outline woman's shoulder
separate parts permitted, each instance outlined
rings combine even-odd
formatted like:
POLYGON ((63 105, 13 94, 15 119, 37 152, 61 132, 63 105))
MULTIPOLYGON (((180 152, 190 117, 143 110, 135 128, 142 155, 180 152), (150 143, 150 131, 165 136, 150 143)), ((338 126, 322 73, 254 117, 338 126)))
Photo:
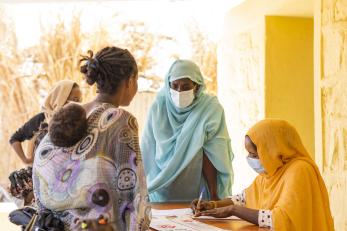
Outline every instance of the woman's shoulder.
POLYGON ((138 130, 138 126, 136 117, 130 112, 123 108, 114 107, 114 106, 105 105, 105 106, 100 114, 98 118, 98 125, 101 130, 105 130, 102 128, 106 127, 110 129, 118 127, 127 126, 128 126, 133 130, 138 130))
POLYGON ((206 93, 203 97, 203 103, 205 110, 206 114, 214 117, 217 115, 222 115, 224 111, 224 109, 220 102, 219 103, 218 97, 213 95, 207 94, 206 93))
POLYGON ((299 158, 297 159, 292 160, 292 163, 290 163, 290 168, 295 170, 306 169, 311 169, 309 170, 313 169, 312 163, 310 163, 311 161, 304 159, 299 158))
POLYGON ((111 113, 115 113, 121 115, 126 118, 135 118, 135 116, 130 112, 123 108, 121 108, 114 106, 110 104, 105 103, 103 104, 102 104, 90 111, 92 112, 89 113, 91 117, 92 116, 96 114, 101 115, 111 113))
POLYGON ((123 108, 117 108, 118 111, 124 115, 124 118, 129 119, 135 119, 136 121, 136 117, 130 112, 123 108))
POLYGON ((289 163, 289 167, 287 169, 287 174, 298 176, 302 177, 306 175, 311 175, 309 176, 315 175, 316 169, 314 168, 317 168, 312 160, 311 160, 304 158, 301 158, 293 160, 289 163))

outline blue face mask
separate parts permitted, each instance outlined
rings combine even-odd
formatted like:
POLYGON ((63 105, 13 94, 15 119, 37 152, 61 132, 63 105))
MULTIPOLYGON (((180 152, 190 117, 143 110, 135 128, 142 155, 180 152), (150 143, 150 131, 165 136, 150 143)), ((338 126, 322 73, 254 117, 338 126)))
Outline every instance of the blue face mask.
POLYGON ((265 171, 264 167, 261 165, 263 164, 261 164, 259 159, 247 157, 247 161, 251 168, 255 170, 256 172, 260 174, 260 173, 264 173, 265 171))

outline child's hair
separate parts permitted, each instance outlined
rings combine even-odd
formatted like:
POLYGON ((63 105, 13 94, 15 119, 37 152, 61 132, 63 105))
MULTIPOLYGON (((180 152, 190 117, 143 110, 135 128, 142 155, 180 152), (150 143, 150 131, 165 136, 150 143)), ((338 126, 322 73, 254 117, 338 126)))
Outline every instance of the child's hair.
POLYGON ((69 103, 54 114, 50 122, 48 127, 48 131, 51 141, 55 146, 62 147, 70 147, 74 145, 84 137, 87 131, 87 123, 86 112, 82 106, 76 103, 69 103))
POLYGON ((121 81, 126 80, 135 75, 137 75, 138 71, 137 65, 135 60, 132 54, 128 50, 115 47, 106 47, 97 52, 94 56, 91 50, 88 51, 89 56, 82 56, 81 62, 86 61, 80 68, 81 73, 83 73, 89 85, 97 84, 98 92, 103 93, 110 94, 114 94, 121 82, 121 81))

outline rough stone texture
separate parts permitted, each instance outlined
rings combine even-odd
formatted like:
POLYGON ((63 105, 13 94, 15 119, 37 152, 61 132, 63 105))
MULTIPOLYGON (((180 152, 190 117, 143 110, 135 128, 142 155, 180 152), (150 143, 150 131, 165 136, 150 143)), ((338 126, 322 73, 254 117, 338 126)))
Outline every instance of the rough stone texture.
POLYGON ((346 21, 347 19, 347 1, 345 0, 337 0, 335 6, 334 11, 335 17, 334 17, 336 21, 346 21))
MULTIPOLYGON (((218 97, 224 108, 226 115, 228 128, 231 139, 232 147, 235 157, 233 164, 235 176, 234 179, 233 193, 238 193, 250 184, 256 175, 254 171, 250 169, 246 161, 246 152, 244 146, 244 137, 248 129, 256 122, 264 117, 264 87, 264 70, 264 25, 257 24, 253 26, 246 31, 241 31, 225 30, 225 34, 219 46, 218 57, 218 97)), ((227 24, 227 28, 233 28, 231 20, 227 24)))
POLYGON ((323 74, 321 84, 323 131, 323 176, 325 180, 330 197, 330 202, 336 230, 341 231, 347 230, 347 135, 347 67, 347 38, 347 0, 322 0, 322 62, 323 74))
POLYGON ((341 49, 343 42, 343 34, 338 31, 332 30, 327 29, 327 30, 323 32, 323 52, 325 55, 323 59, 324 69, 324 74, 327 78, 328 77, 335 74, 341 69, 342 61, 342 49, 341 49))

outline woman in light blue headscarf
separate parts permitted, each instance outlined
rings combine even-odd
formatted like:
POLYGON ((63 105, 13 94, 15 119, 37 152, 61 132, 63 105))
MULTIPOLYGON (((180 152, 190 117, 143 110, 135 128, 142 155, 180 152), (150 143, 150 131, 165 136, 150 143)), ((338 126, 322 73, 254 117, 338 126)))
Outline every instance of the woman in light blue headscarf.
POLYGON ((216 97, 204 93, 205 88, 203 77, 198 66, 189 60, 177 60, 172 65, 165 79, 165 85, 159 93, 150 109, 147 122, 141 142, 141 148, 147 181, 149 194, 151 202, 183 201, 189 201, 200 196, 200 191, 204 191, 203 198, 208 198, 214 200, 231 195, 231 188, 233 180, 233 172, 231 164, 233 157, 223 109, 216 97))

